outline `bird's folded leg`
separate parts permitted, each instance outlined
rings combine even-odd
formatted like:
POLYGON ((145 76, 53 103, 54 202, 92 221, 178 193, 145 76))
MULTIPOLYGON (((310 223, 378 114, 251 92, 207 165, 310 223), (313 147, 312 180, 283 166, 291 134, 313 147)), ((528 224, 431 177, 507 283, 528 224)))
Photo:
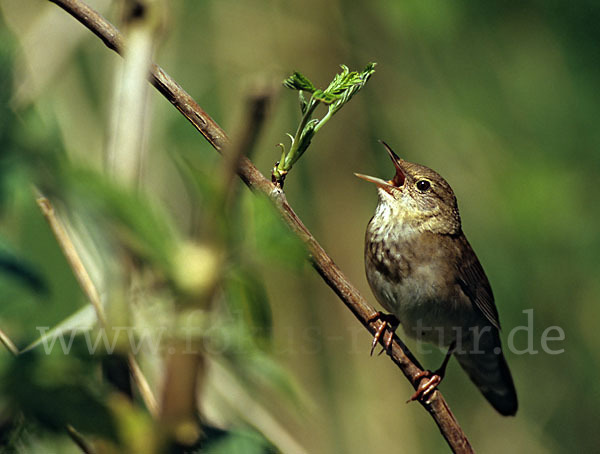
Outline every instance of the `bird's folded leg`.
POLYGON ((416 400, 421 400, 432 395, 439 385, 444 377, 447 365, 452 354, 455 348, 456 343, 454 341, 449 348, 442 364, 436 371, 424 370, 418 373, 414 378, 414 382, 421 380, 416 391, 406 403, 416 400), (422 380, 420 379, 427 377, 427 380, 422 380))
POLYGON ((389 349, 392 342, 394 333, 400 323, 398 319, 392 314, 385 314, 381 312, 377 312, 375 315, 368 319, 369 324, 370 323, 378 320, 382 322, 375 334, 373 338, 370 354, 372 356, 374 350, 377 344, 384 334, 387 328, 389 331, 389 336, 384 345, 386 350, 389 349))

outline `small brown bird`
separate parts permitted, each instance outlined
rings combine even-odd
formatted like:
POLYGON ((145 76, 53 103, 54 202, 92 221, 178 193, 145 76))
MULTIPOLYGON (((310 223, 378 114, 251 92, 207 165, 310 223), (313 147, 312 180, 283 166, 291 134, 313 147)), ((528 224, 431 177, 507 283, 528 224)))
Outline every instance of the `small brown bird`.
POLYGON ((424 371, 422 375, 429 378, 422 381, 412 400, 430 395, 441 381, 451 354, 455 355, 459 363, 492 406, 503 415, 515 415, 518 406, 516 392, 510 372, 502 352, 499 334, 500 324, 489 282, 478 259, 463 233, 456 198, 450 185, 436 172, 424 166, 404 161, 395 154, 388 145, 382 142, 389 154, 396 169, 395 177, 388 181, 359 174, 355 175, 378 186, 379 201, 374 215, 367 227, 365 247, 365 265, 367 278, 373 292, 382 306, 397 318, 396 323, 381 315, 385 321, 373 342, 374 347, 387 326, 402 324, 408 336, 449 348, 442 366, 436 372, 424 371))

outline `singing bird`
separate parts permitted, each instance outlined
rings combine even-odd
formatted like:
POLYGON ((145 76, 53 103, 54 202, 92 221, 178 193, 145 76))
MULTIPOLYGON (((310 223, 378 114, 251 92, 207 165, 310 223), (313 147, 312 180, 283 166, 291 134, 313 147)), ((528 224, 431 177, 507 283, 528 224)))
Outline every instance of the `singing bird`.
MULTIPOLYGON (((514 415, 518 407, 516 392, 511 374, 503 354, 499 335, 500 323, 490 284, 476 255, 463 233, 456 198, 450 185, 436 172, 424 166, 406 161, 398 157, 385 142, 381 142, 386 149, 395 167, 395 176, 389 181, 361 174, 357 176, 377 186, 379 201, 374 215, 368 224, 365 242, 365 266, 368 282, 379 303, 396 318, 395 323, 381 314, 384 321, 373 342, 374 347, 387 327, 394 331, 399 321, 408 336, 449 348, 445 360, 436 372, 423 371, 428 380, 422 380, 412 399, 423 398, 432 393, 443 378, 448 361, 452 354, 492 406, 503 415, 514 415)), ((387 347, 393 336, 390 331, 387 347)))

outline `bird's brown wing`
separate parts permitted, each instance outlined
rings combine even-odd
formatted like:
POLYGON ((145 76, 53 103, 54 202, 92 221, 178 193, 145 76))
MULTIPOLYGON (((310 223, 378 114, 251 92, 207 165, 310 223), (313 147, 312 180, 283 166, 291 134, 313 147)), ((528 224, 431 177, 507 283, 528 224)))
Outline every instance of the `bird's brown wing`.
POLYGON ((464 235, 460 235, 459 240, 465 244, 460 249, 463 253, 459 260, 458 266, 459 272, 457 277, 457 281, 463 291, 470 299, 474 306, 478 308, 492 325, 500 329, 499 315, 495 305, 491 287, 483 269, 478 259, 464 235))

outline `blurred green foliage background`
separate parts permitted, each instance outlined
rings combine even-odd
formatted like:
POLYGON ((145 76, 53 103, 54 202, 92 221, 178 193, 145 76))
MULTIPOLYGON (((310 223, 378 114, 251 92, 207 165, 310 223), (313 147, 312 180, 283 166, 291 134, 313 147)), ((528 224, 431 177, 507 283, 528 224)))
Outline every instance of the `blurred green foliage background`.
MULTIPOLYGON (((375 189, 352 176, 354 171, 388 178, 393 169, 376 139, 384 139, 402 157, 434 168, 450 182, 457 196, 465 230, 492 283, 506 339, 513 328, 529 323, 525 310, 533 309, 532 342, 537 354, 506 351, 521 402, 516 418, 502 418, 488 405, 453 360, 441 389, 477 452, 594 452, 600 444, 596 423, 600 401, 600 329, 600 207, 595 183, 600 177, 600 4, 594 2, 405 0, 400 1, 173 0, 166 3, 167 18, 154 60, 179 82, 219 124, 232 134, 240 128, 246 95, 253 85, 278 83, 296 69, 324 87, 342 63, 355 70, 377 61, 376 72, 365 88, 319 134, 285 181, 288 199, 304 222, 354 284, 375 304, 363 274, 363 232, 376 205, 375 189), (559 326, 566 338, 548 343, 561 354, 548 354, 542 350, 541 336, 548 326, 559 326)), ((39 336, 36 326, 53 326, 86 303, 34 201, 28 182, 50 178, 34 164, 48 155, 91 169, 100 169, 109 127, 116 55, 57 6, 41 0, 1 1, 0 43, 1 250, 4 264, 13 256, 39 280, 38 286, 2 272, 0 327, 22 348, 39 336)), ((412 389, 389 359, 368 356, 370 337, 307 263, 299 262, 297 247, 285 236, 273 215, 244 188, 235 220, 240 255, 263 285, 272 313, 272 356, 296 377, 301 404, 264 386, 256 390, 256 401, 308 452, 440 452, 447 448, 428 415, 416 404, 404 404, 412 389)), ((221 159, 185 119, 157 93, 152 90, 142 188, 180 232, 187 232, 203 211, 178 169, 181 162, 194 161, 209 175, 221 159)), ((299 116, 296 94, 281 87, 252 160, 267 175, 280 154, 276 145, 295 129, 299 116)), ((242 410, 226 411, 217 403, 204 410, 216 425, 227 426, 251 417, 242 410)), ((118 24, 117 2, 90 0, 90 4, 118 24)), ((418 355, 419 347, 409 343, 426 367, 436 368, 443 354, 418 355)), ((514 344, 522 351, 529 346, 526 332, 515 333, 514 344)), ((60 438, 51 438, 44 449, 65 452, 60 438)), ((0 351, 0 362, 10 363, 10 354, 0 351)), ((217 400, 208 385, 206 401, 217 400)))

